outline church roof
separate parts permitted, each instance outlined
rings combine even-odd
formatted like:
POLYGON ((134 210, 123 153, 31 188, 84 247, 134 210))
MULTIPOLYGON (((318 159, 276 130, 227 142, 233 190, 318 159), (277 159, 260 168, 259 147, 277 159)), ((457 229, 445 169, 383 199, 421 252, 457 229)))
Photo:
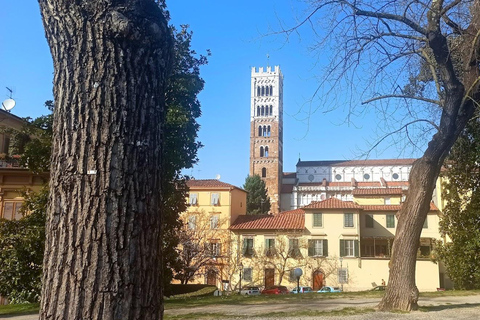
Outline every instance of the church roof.
POLYGON ((401 165, 413 165, 413 162, 417 159, 374 159, 370 160, 334 160, 312 161, 304 161, 298 160, 296 167, 304 167, 327 166, 378 166, 401 165))

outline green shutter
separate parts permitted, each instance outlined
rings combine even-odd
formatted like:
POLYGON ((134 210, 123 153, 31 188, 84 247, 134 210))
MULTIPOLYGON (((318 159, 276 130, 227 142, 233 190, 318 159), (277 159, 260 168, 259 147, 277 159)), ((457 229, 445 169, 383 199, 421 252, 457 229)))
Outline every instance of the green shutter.
POLYGON ((328 240, 323 240, 323 256, 326 257, 328 256, 328 240))
POLYGON ((244 238, 243 241, 243 255, 247 254, 246 253, 247 247, 247 239, 244 238))
POLYGON ((341 257, 345 256, 345 240, 340 240, 340 255, 341 257))
POLYGON ((308 256, 313 256, 314 254, 314 241, 312 240, 308 240, 308 256))
POLYGON ((354 249, 355 257, 359 257, 359 242, 360 241, 356 240, 354 242, 354 249))

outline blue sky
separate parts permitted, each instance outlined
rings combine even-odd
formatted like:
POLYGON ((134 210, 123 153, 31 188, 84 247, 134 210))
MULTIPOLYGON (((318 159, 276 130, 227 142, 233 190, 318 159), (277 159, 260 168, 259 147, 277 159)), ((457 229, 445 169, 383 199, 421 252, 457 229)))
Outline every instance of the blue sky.
MULTIPOLYGON (((205 89, 200 96, 203 116, 198 120, 201 125, 199 139, 205 146, 198 154, 200 162, 193 169, 184 171, 198 179, 214 178, 217 174, 221 175, 221 180, 241 187, 249 171, 250 91, 250 69, 255 66, 279 65, 284 75, 284 171, 294 171, 300 154, 302 160, 354 159, 360 156, 375 139, 378 120, 372 111, 354 119, 354 125, 345 124, 348 107, 344 92, 340 92, 333 103, 338 107, 334 112, 326 113, 317 112, 309 118, 310 126, 293 115, 310 107, 309 101, 318 86, 317 78, 321 75, 321 67, 327 63, 330 52, 325 46, 325 55, 317 56, 308 49, 313 43, 311 30, 304 29, 300 36, 293 36, 287 41, 284 36, 266 35, 272 30, 279 30, 280 22, 290 26, 303 13, 306 7, 302 1, 290 0, 239 1, 229 2, 214 0, 199 1, 182 0, 166 1, 172 18, 171 23, 175 25, 188 24, 194 33, 193 49, 202 54, 209 48, 212 53, 208 65, 202 68, 202 76, 206 82, 205 89)), ((44 101, 52 98, 52 84, 53 70, 51 56, 45 39, 37 1, 4 1, 0 13, 0 100, 8 98, 7 87, 14 89, 13 98, 18 102, 12 113, 22 117, 35 117, 48 112, 43 106, 44 101)), ((418 156, 418 154, 400 154, 396 148, 388 148, 388 142, 371 154, 369 158, 392 158, 418 156)))

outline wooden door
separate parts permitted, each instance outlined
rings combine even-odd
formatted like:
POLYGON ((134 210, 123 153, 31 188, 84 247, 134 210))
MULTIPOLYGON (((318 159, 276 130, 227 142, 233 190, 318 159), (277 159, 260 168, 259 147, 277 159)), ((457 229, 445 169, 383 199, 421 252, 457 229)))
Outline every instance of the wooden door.
POLYGON ((269 287, 274 285, 274 281, 275 275, 274 269, 265 269, 265 288, 269 287))
POLYGON ((216 285, 216 272, 213 270, 209 270, 207 273, 207 284, 210 285, 216 285))
POLYGON ((323 273, 319 270, 317 270, 313 272, 313 277, 312 275, 313 281, 313 290, 315 291, 321 289, 323 286, 323 273))

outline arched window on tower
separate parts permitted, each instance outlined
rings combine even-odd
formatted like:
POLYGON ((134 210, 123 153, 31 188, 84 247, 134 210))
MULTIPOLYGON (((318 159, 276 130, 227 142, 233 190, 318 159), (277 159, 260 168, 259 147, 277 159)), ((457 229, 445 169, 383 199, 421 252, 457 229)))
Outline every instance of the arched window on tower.
POLYGON ((270 87, 266 86, 265 91, 265 95, 268 96, 269 96, 269 88, 270 87))
POLYGON ((262 136, 262 126, 259 126, 258 129, 258 136, 262 136))
POLYGON ((265 114, 265 107, 263 106, 261 106, 261 116, 264 116, 265 114))
POLYGON ((257 116, 260 116, 260 106, 257 106, 257 116))
POLYGON ((270 105, 269 115, 272 116, 273 115, 273 111, 272 113, 273 109, 273 107, 274 106, 270 105))
POLYGON ((272 97, 273 93, 273 88, 270 84, 270 94, 272 97))
POLYGON ((263 136, 266 137, 267 137, 267 127, 265 126, 263 126, 263 136))
POLYGON ((271 129, 270 124, 267 128, 267 137, 270 137, 271 135, 271 129))
POLYGON ((268 146, 265 146, 265 157, 268 157, 268 146))
POLYGON ((260 157, 264 157, 264 148, 262 145, 260 148, 260 157))
POLYGON ((257 86, 257 96, 260 96, 261 94, 261 90, 260 86, 257 86))
POLYGON ((262 178, 265 178, 267 174, 267 170, 264 166, 264 168, 262 168, 262 178))
POLYGON ((265 94, 265 88, 266 87, 262 86, 261 91, 261 95, 264 96, 265 94))

